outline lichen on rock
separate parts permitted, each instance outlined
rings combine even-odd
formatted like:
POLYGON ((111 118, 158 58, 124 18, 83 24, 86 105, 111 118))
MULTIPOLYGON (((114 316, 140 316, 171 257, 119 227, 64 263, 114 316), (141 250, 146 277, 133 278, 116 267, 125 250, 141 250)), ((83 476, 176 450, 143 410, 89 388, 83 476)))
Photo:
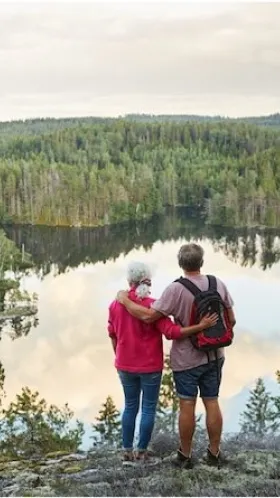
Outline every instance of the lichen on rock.
POLYGON ((36 462, 25 460, 2 462, 0 489, 0 496, 144 496, 280 496, 280 451, 239 449, 240 451, 228 452, 230 457, 229 465, 221 469, 208 467, 200 455, 193 470, 186 471, 178 470, 173 468, 169 457, 163 457, 164 452, 159 451, 153 458, 154 465, 145 465, 140 463, 133 467, 123 468, 121 458, 121 453, 116 451, 107 453, 100 451, 85 453, 52 455, 36 462))

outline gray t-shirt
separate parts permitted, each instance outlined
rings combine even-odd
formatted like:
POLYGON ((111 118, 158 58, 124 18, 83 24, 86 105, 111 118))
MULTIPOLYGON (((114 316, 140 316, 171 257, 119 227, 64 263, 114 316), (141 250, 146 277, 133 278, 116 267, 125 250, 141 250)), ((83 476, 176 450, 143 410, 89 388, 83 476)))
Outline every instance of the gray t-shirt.
MULTIPOLYGON (((172 315, 176 322, 184 326, 189 326, 191 310, 194 298, 190 291, 181 284, 177 282, 173 282, 166 288, 160 298, 151 305, 152 308, 166 316, 172 315)), ((207 353, 196 350, 187 336, 185 339, 174 340, 172 344, 171 353, 171 366, 173 371, 182 371, 199 366, 208 362, 207 353)), ((217 290, 228 308, 232 308, 234 303, 232 298, 223 282, 217 278, 217 290)), ((188 278, 199 288, 203 291, 208 290, 209 286, 207 276, 199 274, 188 278)), ((224 357, 224 351, 222 348, 218 350, 218 357, 224 357)), ((211 351, 209 359, 214 359, 215 355, 211 351)))

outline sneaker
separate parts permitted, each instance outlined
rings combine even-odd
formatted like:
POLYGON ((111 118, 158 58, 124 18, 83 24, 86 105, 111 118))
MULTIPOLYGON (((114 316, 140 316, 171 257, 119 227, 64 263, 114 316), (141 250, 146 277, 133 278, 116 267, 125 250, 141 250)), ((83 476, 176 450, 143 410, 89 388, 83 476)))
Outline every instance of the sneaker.
POLYGON ((123 453, 122 462, 123 466, 135 466, 135 460, 133 452, 125 452, 123 453))
POLYGON ((148 450, 144 451, 136 451, 135 454, 135 461, 141 464, 146 464, 153 465, 157 463, 156 459, 154 458, 155 456, 156 455, 152 452, 148 450))
POLYGON ((219 468, 220 468, 224 465, 227 465, 229 462, 226 458, 222 456, 220 451, 215 455, 210 451, 209 446, 207 449, 206 462, 209 466, 213 466, 219 468))
POLYGON ((192 458, 190 457, 186 457, 180 450, 177 451, 177 456, 172 462, 173 466, 177 467, 181 469, 189 470, 193 468, 194 464, 192 458))

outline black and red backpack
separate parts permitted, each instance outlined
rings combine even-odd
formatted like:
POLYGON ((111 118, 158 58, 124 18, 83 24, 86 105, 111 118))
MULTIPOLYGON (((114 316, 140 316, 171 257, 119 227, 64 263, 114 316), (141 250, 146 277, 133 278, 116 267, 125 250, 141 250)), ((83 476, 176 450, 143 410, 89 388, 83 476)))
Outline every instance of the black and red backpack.
POLYGON ((191 326, 199 323, 202 318, 208 314, 216 313, 218 315, 218 319, 215 325, 189 337, 193 345, 197 350, 206 352, 215 351, 220 348, 230 346, 233 340, 233 329, 229 319, 228 310, 221 296, 217 290, 217 281, 215 277, 208 274, 209 288, 205 291, 201 291, 193 282, 186 278, 182 277, 174 281, 180 283, 193 294, 194 300, 192 305, 189 325, 191 326))

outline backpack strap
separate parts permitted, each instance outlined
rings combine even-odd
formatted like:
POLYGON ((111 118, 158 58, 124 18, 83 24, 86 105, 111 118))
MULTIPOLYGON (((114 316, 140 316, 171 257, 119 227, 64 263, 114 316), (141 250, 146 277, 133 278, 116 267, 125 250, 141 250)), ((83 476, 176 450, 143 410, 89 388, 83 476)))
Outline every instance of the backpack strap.
POLYGON ((217 282, 216 277, 211 275, 207 275, 208 280, 209 284, 209 290, 216 291, 217 291, 217 282))
POLYGON ((192 282, 189 279, 181 277, 179 279, 175 280, 175 282, 179 282, 181 284, 188 290, 192 293, 194 297, 201 293, 201 290, 192 282))

